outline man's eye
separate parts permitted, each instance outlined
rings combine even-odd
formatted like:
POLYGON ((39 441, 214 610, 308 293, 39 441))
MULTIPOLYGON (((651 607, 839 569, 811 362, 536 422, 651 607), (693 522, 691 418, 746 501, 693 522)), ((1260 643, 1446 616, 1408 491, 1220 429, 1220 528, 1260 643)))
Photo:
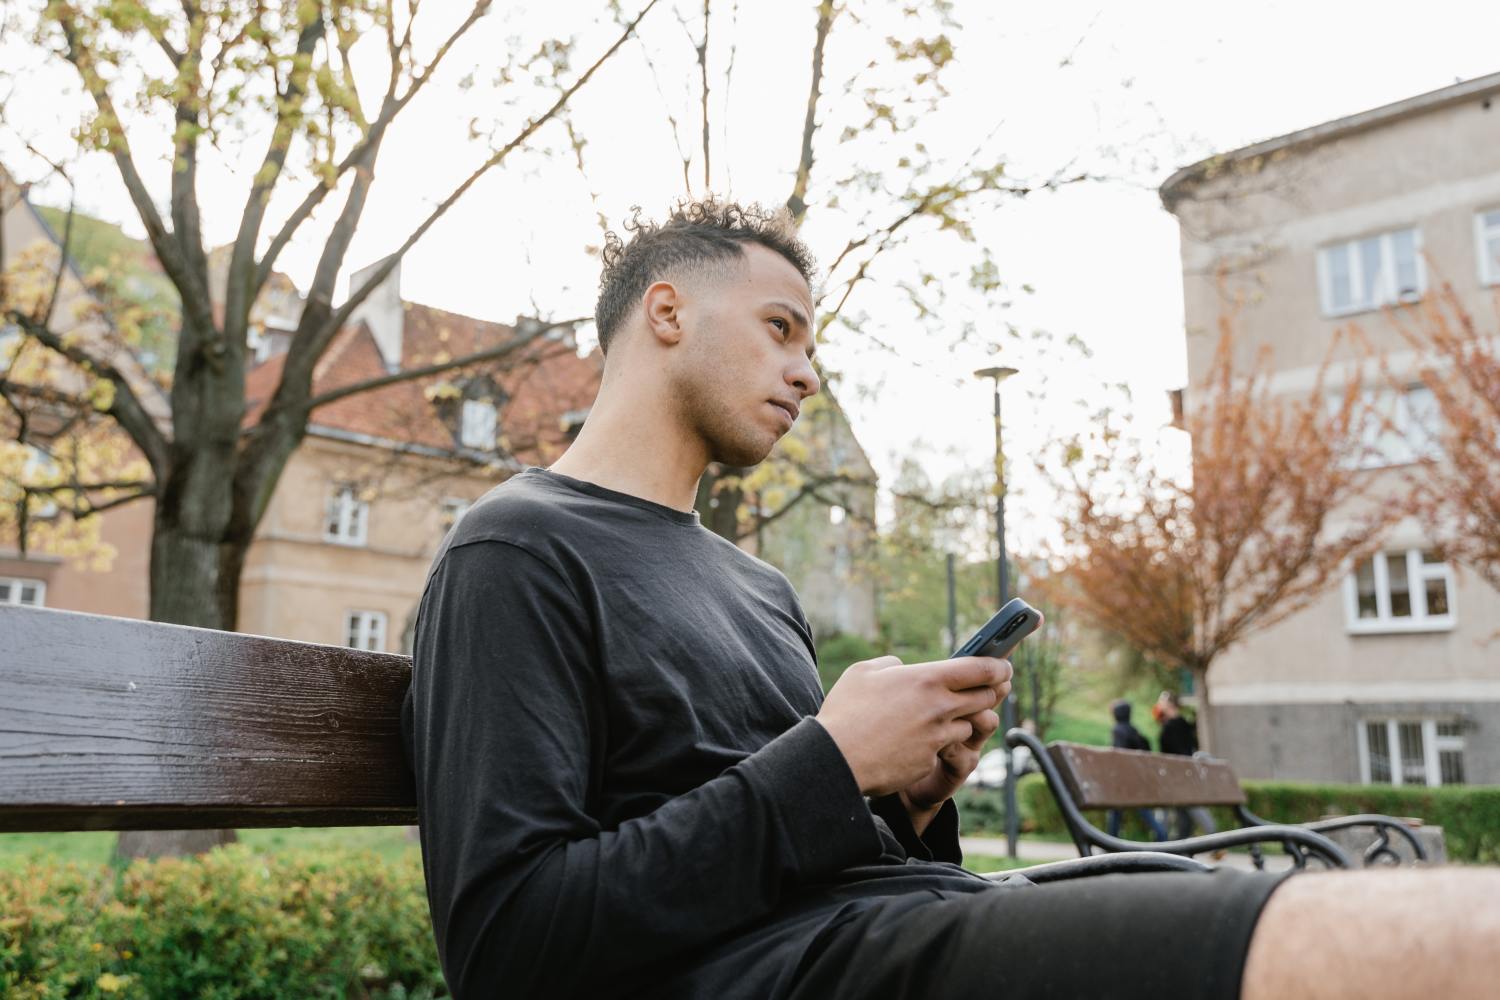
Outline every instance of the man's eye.
POLYGON ((779 318, 773 318, 769 321, 783 334, 788 333, 790 328, 788 323, 784 320, 779 318))

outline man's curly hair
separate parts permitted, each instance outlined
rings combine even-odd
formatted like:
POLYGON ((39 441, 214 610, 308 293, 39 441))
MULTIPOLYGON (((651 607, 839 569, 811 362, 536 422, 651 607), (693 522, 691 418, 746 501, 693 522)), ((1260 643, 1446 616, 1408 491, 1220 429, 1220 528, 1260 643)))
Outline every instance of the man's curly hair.
POLYGON ((622 228, 631 235, 627 243, 615 232, 606 233, 599 295, 595 314, 600 347, 606 354, 613 339, 648 287, 657 281, 743 257, 745 244, 756 243, 776 252, 792 264, 811 286, 815 263, 810 251, 798 238, 787 213, 708 197, 701 201, 680 201, 662 223, 641 220, 639 206, 622 228))

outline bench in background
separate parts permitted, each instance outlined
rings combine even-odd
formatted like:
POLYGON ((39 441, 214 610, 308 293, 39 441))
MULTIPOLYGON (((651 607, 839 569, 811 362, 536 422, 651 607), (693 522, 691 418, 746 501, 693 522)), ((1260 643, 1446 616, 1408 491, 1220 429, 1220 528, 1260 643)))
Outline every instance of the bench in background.
POLYGON ((1256 868, 1264 867, 1261 844, 1279 843, 1300 869, 1313 857, 1328 867, 1352 867, 1350 856, 1327 835, 1356 828, 1370 828, 1377 835, 1361 858, 1366 866, 1401 861, 1390 840, 1392 835, 1405 839, 1415 860, 1425 861, 1428 855, 1408 825, 1392 817, 1376 815, 1349 816, 1296 825, 1271 824, 1250 812, 1238 779, 1226 761, 1203 756, 1192 757, 1055 742, 1047 746, 1025 730, 1013 729, 1005 736, 1010 747, 1027 746, 1043 773, 1081 856, 1146 848, 1160 852, 1190 856, 1243 846, 1250 848, 1256 868), (1241 824, 1240 828, 1185 839, 1147 844, 1112 837, 1089 822, 1083 810, 1186 807, 1229 807, 1241 824))

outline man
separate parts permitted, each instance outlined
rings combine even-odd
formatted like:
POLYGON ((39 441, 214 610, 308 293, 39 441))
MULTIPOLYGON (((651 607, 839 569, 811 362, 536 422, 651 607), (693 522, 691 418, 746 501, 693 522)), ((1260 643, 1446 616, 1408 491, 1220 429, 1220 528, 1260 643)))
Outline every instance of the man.
MULTIPOLYGON (((1180 703, 1176 693, 1164 690, 1159 696, 1154 708, 1160 719, 1159 747, 1162 753, 1191 756, 1197 752, 1198 746, 1195 726, 1182 716, 1180 703)), ((1216 832, 1216 825, 1209 810, 1201 807, 1180 808, 1173 811, 1176 817, 1174 836, 1179 839, 1185 839, 1193 834, 1195 825, 1205 834, 1216 832)))
MULTIPOLYGON (((1277 879, 1263 875, 1109 877, 1043 886, 988 880, 959 868, 958 815, 951 799, 999 723, 993 708, 1010 689, 1009 664, 977 657, 906 666, 890 656, 852 665, 824 699, 808 625, 784 576, 701 527, 692 508, 698 481, 710 461, 745 467, 763 460, 817 390, 809 256, 781 219, 709 201, 682 207, 663 225, 636 223, 630 243, 608 242, 596 320, 606 359, 600 394, 577 441, 551 469, 527 469, 489 493, 456 525, 436 557, 420 607, 403 732, 415 773, 429 902, 444 973, 456 997, 682 997, 725 998, 958 997, 978 993, 1120 996, 1123 990, 1233 997, 1244 978, 1247 998, 1286 996, 1285 963, 1321 989, 1344 952, 1324 939, 1307 955, 1305 926, 1323 926, 1322 894, 1297 892, 1297 879, 1276 891, 1251 947, 1251 930, 1277 879)), ((1362 900, 1390 957, 1417 965, 1407 944, 1428 941, 1429 919, 1409 919, 1410 892, 1382 910, 1362 900)), ((1468 931, 1448 930, 1441 946, 1447 956, 1466 947, 1468 931)), ((1342 976, 1359 987, 1364 966, 1342 976)))
MULTIPOLYGON (((1129 702, 1122 699, 1111 704, 1111 713, 1115 723, 1111 731, 1112 745, 1116 748, 1141 751, 1150 751, 1150 744, 1131 722, 1132 707, 1129 702)), ((1143 808, 1136 811, 1153 836, 1154 841, 1166 841, 1166 832, 1152 810, 1143 808)), ((1106 831, 1110 837, 1118 837, 1122 820, 1122 811, 1111 809, 1106 814, 1106 831)))

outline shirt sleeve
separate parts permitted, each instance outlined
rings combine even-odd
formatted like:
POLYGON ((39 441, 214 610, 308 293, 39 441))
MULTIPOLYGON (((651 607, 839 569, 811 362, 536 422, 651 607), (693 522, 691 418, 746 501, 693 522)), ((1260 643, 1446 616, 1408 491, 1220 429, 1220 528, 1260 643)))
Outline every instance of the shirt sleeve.
POLYGON ((909 857, 930 861, 942 861, 961 865, 963 858, 959 837, 959 812, 956 804, 951 798, 945 802, 920 836, 916 833, 898 793, 870 799, 871 811, 885 821, 909 857))
POLYGON ((430 907, 443 970, 456 996, 563 996, 626 983, 653 965, 770 913, 786 889, 877 857, 881 848, 873 817, 841 752, 822 725, 810 716, 720 775, 646 815, 605 830, 595 810, 605 751, 605 690, 595 657, 588 615, 560 573, 524 549, 489 540, 452 548, 435 568, 419 611, 414 654, 411 742, 430 907))

